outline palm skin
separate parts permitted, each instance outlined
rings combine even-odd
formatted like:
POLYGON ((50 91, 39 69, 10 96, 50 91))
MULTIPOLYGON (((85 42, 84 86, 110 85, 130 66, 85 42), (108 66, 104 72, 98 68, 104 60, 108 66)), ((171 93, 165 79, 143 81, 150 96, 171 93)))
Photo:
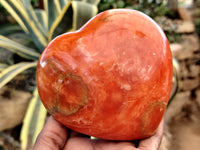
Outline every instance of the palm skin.
POLYGON ((52 117, 50 117, 47 122, 43 129, 39 135, 34 146, 33 150, 158 150, 159 148, 163 133, 164 127, 164 121, 161 122, 156 132, 152 137, 142 140, 139 141, 139 144, 136 145, 135 142, 131 141, 124 142, 114 141, 110 141, 98 139, 91 139, 88 137, 82 134, 72 131, 71 131, 65 127, 57 121, 52 117))

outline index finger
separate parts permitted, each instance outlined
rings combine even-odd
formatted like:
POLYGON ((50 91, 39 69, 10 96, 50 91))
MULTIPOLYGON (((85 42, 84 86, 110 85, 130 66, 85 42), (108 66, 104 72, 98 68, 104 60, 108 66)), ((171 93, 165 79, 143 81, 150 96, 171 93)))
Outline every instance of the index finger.
POLYGON ((68 134, 67 129, 67 128, 62 125, 62 124, 57 121, 51 116, 48 120, 41 132, 37 138, 35 145, 33 149, 34 150, 59 150, 63 148, 66 142, 68 134))

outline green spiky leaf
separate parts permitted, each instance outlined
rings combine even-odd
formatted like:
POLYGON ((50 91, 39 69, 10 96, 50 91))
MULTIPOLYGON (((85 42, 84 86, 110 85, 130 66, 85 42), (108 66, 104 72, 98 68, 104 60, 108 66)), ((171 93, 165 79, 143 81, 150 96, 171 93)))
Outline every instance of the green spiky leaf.
POLYGON ((59 0, 59 2, 62 10, 64 7, 65 6, 67 5, 69 1, 67 0, 59 0))
POLYGON ((22 2, 17 0, 16 1, 12 0, 1 0, 1 3, 6 9, 16 20, 27 33, 29 33, 33 40, 35 44, 41 53, 47 44, 47 39, 46 35, 42 32, 41 31, 38 27, 37 23, 28 15, 30 14, 34 14, 34 13, 33 9, 27 10, 31 12, 29 13, 28 13, 22 2))
POLYGON ((22 31, 22 28, 17 24, 7 24, 5 25, 0 27, 0 35, 4 35, 5 36, 10 34, 13 33, 22 31))
POLYGON ((37 51, 36 53, 36 50, 33 49, 25 46, 16 42, 5 37, 0 35, 0 47, 7 49, 27 59, 30 59, 35 60, 39 59, 40 55, 37 51))
POLYGON ((34 11, 36 15, 38 20, 40 23, 42 27, 42 28, 47 35, 48 33, 48 24, 47 15, 45 11, 40 9, 35 9, 34 11))
POLYGON ((5 69, 9 66, 8 65, 4 63, 0 63, 0 73, 5 69))
POLYGON ((87 21, 97 14, 98 10, 96 6, 97 5, 93 5, 88 3, 76 1, 72 1, 73 13, 73 29, 76 30, 83 26, 87 21))
POLYGON ((91 3, 89 4, 99 5, 97 4, 101 1, 99 0, 81 0, 84 2, 91 3))
MULTIPOLYGON (((32 23, 33 25, 34 23, 34 27, 41 33, 41 35, 45 37, 46 35, 47 37, 47 33, 45 33, 41 24, 41 23, 38 18, 37 15, 36 15, 34 10, 31 4, 31 1, 29 0, 21 0, 22 6, 23 4, 24 9, 27 14, 26 14, 28 17, 30 21, 31 19, 32 23)), ((33 29, 33 26, 32 27, 33 29)))
POLYGON ((27 111, 23 121, 23 124, 20 136, 22 150, 30 150, 32 149, 36 139, 43 126, 45 122, 45 117, 46 119, 47 112, 40 100, 37 88, 36 88, 33 94, 32 100, 31 98, 27 111))
POLYGON ((55 21, 54 21, 50 30, 49 37, 49 41, 53 39, 55 37, 63 33, 76 30, 83 26, 87 21, 97 14, 98 10, 96 5, 81 1, 71 1, 63 8, 60 14, 55 21))
POLYGON ((72 3, 68 3, 68 5, 67 5, 63 8, 61 13, 60 14, 54 22, 50 30, 49 37, 49 41, 50 41, 55 37, 72 29, 73 12, 73 10, 71 4, 72 3))
POLYGON ((25 63, 19 63, 6 68, 6 69, 3 70, 0 74, 0 88, 2 87, 10 81, 17 75, 30 68, 36 67, 37 66, 37 62, 33 62, 29 63, 27 62, 23 62, 25 63))
POLYGON ((44 6, 46 14, 47 14, 48 22, 48 30, 50 30, 54 22, 59 14, 61 13, 62 9, 58 0, 54 1, 55 0, 44 0, 43 3, 44 1, 44 6))
POLYGON ((21 17, 13 8, 8 1, 4 0, 0 0, 1 5, 14 17, 12 18, 16 18, 15 19, 25 32, 28 32, 28 30, 25 24, 24 25, 24 21, 21 17))

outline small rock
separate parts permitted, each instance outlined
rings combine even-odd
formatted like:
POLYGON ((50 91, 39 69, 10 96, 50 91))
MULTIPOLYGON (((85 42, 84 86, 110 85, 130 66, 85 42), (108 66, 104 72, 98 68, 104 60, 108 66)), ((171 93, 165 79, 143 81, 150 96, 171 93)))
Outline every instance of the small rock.
POLYGON ((27 92, 11 89, 10 89, 7 87, 2 87, 0 93, 0 121, 0 131, 7 129, 13 128, 21 123, 24 117, 29 101, 30 97, 31 99, 31 94, 27 92))
POLYGON ((179 24, 177 24, 177 30, 174 31, 177 33, 191 33, 195 32, 195 26, 193 22, 191 21, 179 21, 179 24))
POLYGON ((181 19, 185 21, 192 21, 192 18, 190 13, 188 9, 184 7, 180 7, 178 8, 178 12, 179 14, 181 19))
POLYGON ((200 66, 195 64, 194 62, 192 63, 187 63, 191 61, 190 60, 186 61, 179 61, 180 74, 179 74, 181 79, 194 78, 198 77, 200 73, 200 66))
POLYGON ((187 70, 185 61, 181 61, 179 62, 180 70, 180 78, 183 79, 188 78, 188 68, 187 70))
POLYGON ((195 52, 197 52, 200 48, 200 42, 197 35, 195 34, 192 34, 188 35, 182 35, 180 41, 180 43, 174 43, 170 44, 170 46, 172 51, 173 57, 174 57, 179 60, 191 59, 195 57, 194 51, 195 52))
POLYGON ((188 49, 186 49, 184 48, 183 50, 175 53, 173 53, 173 56, 178 60, 183 60, 188 59, 193 57, 193 52, 188 49))
POLYGON ((181 44, 177 43, 171 43, 170 46, 172 53, 173 57, 175 57, 175 58, 182 52, 183 48, 181 44))
POLYGON ((200 82, 199 77, 197 77, 195 78, 182 80, 180 83, 180 88, 182 91, 193 90, 197 88, 200 84, 200 82))
POLYGON ((174 52, 181 51, 183 48, 181 44, 177 43, 171 43, 170 46, 172 52, 174 52))
POLYGON ((182 48, 183 46, 184 50, 188 50, 194 52, 199 50, 200 48, 200 42, 197 34, 192 34, 188 35, 183 35, 181 39, 182 39, 181 42, 182 48))
POLYGON ((189 66, 189 71, 188 75, 191 79, 192 78, 198 77, 198 76, 200 73, 200 66, 198 65, 193 64, 189 66))
POLYGON ((156 21, 163 30, 167 32, 171 32, 170 33, 175 31, 177 29, 177 25, 176 24, 173 20, 163 16, 161 17, 156 17, 155 19, 156 21))
POLYGON ((190 97, 190 91, 184 91, 186 92, 181 92, 177 93, 173 100, 172 101, 169 105, 166 111, 165 117, 165 121, 167 125, 168 124, 174 116, 175 116, 181 112, 182 108, 187 101, 189 101, 190 97))

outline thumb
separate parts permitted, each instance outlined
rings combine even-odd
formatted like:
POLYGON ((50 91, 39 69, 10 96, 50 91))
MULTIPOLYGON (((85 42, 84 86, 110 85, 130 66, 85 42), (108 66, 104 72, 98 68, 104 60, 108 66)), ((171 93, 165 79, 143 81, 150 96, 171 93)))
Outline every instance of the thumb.
POLYGON ((140 142, 138 148, 140 150, 158 150, 161 143, 162 138, 164 129, 164 119, 161 120, 163 121, 161 121, 159 126, 156 132, 152 137, 145 139, 141 141, 140 142))
POLYGON ((46 124, 37 138, 36 142, 34 146, 33 150, 59 150, 63 148, 66 142, 67 138, 67 128, 66 128, 61 124, 57 121, 51 116, 48 120, 46 124))

